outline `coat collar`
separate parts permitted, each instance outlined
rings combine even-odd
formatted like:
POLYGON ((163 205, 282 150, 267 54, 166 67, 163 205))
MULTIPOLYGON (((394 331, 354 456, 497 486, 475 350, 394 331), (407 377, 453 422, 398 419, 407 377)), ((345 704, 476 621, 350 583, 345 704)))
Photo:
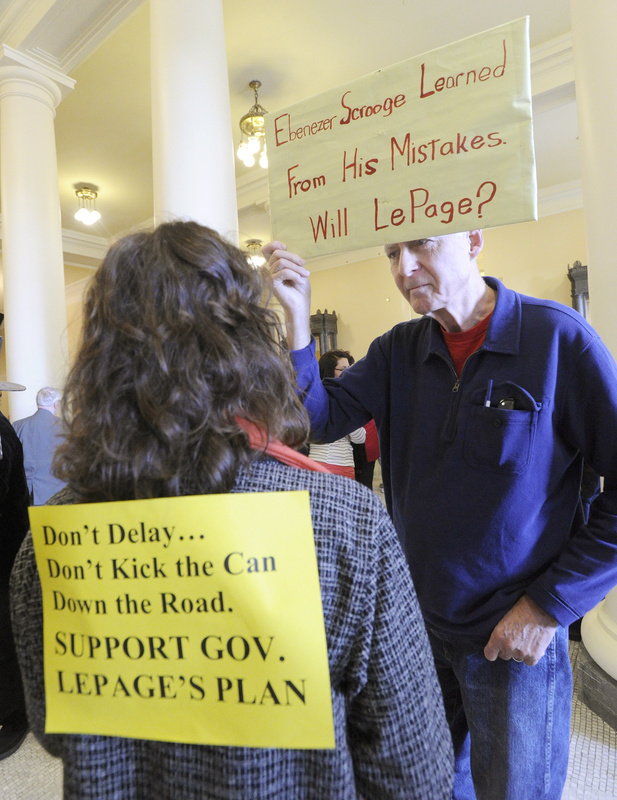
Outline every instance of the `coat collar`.
MULTIPOLYGON (((498 279, 491 277, 484 277, 485 282, 496 291, 496 301, 492 316, 482 348, 492 352, 515 354, 519 353, 521 329, 522 313, 521 299, 519 294, 509 289, 498 279)), ((423 318, 428 324, 428 330, 424 342, 423 360, 427 359, 433 353, 444 355, 448 354, 439 323, 430 317, 423 318)))

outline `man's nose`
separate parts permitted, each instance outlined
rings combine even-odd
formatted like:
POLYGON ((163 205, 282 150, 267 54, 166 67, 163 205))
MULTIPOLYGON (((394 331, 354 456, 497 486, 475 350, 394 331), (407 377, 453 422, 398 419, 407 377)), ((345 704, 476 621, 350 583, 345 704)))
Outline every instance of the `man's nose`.
POLYGON ((398 270, 399 274, 404 277, 411 275, 418 267, 418 262, 415 254, 406 247, 402 246, 399 251, 398 270))

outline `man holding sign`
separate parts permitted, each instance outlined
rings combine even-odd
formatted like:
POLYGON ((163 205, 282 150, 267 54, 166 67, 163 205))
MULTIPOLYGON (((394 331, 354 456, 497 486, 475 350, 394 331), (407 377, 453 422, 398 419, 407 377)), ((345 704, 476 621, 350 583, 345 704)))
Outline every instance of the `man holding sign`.
POLYGON ((300 389, 317 439, 331 441, 374 418, 379 432, 386 500, 407 557, 431 640, 457 759, 454 798, 486 800, 560 799, 567 771, 572 683, 566 628, 600 601, 617 581, 617 365, 593 329, 572 308, 514 293, 494 278, 482 279, 476 262, 484 241, 480 230, 387 244, 385 249, 396 285, 421 318, 402 323, 374 341, 365 357, 335 380, 320 382, 309 325, 310 283, 304 260, 277 241, 265 247, 277 297, 285 310, 288 338, 300 389), (583 457, 604 479, 604 491, 594 500, 587 525, 575 521, 583 457))

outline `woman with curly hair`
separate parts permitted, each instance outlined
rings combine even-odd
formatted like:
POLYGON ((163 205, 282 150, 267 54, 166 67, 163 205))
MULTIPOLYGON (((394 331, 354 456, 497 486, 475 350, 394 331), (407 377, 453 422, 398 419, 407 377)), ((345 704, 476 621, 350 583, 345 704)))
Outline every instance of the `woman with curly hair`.
POLYGON ((379 502, 352 482, 324 472, 294 449, 306 442, 309 424, 295 394, 293 378, 275 313, 262 306, 263 277, 248 266, 243 254, 212 230, 191 222, 174 222, 122 239, 110 249, 93 280, 87 296, 82 343, 64 392, 65 441, 57 456, 57 471, 68 486, 53 498, 55 505, 216 493, 303 490, 309 493, 328 650, 336 749, 312 750, 210 746, 93 735, 46 733, 41 591, 30 533, 22 547, 11 580, 14 625, 30 724, 41 745, 64 762, 64 800, 211 800, 320 799, 450 798, 452 778, 451 744, 426 635, 404 557, 390 521, 379 502))

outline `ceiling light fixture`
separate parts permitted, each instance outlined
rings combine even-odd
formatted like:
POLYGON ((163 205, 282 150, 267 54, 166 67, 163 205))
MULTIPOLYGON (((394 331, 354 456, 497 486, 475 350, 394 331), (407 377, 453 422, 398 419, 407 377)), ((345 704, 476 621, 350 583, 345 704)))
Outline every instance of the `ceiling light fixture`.
POLYGON ((247 259, 250 265, 256 269, 260 268, 267 262, 261 252, 262 241, 259 239, 250 239, 246 241, 246 247, 248 252, 247 259))
POLYGON ((101 217, 100 213, 96 210, 95 202, 97 197, 97 192, 93 187, 84 185, 76 189, 76 195, 79 201, 79 209, 74 215, 77 220, 87 225, 91 225, 98 221, 101 217))
POLYGON ((255 103, 240 120, 239 125, 242 133, 241 140, 237 153, 239 159, 248 167, 254 166, 257 157, 259 154, 259 165, 266 170, 268 164, 265 137, 265 124, 264 117, 267 112, 258 102, 258 90, 262 83, 258 80, 252 80, 248 85, 254 92, 255 103))

